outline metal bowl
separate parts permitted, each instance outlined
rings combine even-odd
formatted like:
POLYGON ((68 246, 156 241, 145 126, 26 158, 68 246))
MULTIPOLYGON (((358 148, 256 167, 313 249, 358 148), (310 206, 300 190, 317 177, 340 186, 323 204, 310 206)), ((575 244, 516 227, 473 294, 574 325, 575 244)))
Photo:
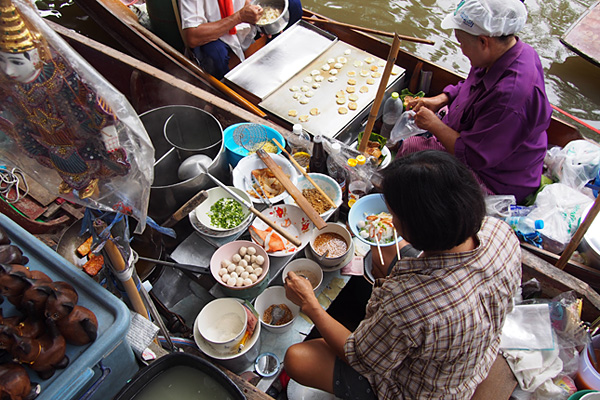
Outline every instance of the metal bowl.
POLYGON ((264 10, 268 7, 273 7, 281 12, 278 18, 268 23, 264 24, 257 24, 257 26, 262 33, 269 35, 273 35, 278 33, 282 31, 287 25, 289 21, 289 5, 288 0, 259 0, 254 3, 260 5, 264 10))

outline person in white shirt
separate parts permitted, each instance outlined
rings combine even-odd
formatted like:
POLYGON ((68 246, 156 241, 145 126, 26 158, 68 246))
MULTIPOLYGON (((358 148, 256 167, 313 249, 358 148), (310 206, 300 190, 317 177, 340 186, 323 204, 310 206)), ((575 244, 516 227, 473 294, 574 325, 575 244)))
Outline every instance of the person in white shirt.
MULTIPOLYGON (((207 72, 220 79, 229 71, 229 51, 233 52, 242 62, 245 58, 243 53, 254 41, 258 33, 256 24, 262 15, 263 9, 259 4, 252 4, 251 0, 180 0, 180 10, 183 33, 186 44, 193 52, 200 66, 207 72)), ((289 26, 300 20, 302 13, 302 8, 300 0, 289 0, 289 26)))

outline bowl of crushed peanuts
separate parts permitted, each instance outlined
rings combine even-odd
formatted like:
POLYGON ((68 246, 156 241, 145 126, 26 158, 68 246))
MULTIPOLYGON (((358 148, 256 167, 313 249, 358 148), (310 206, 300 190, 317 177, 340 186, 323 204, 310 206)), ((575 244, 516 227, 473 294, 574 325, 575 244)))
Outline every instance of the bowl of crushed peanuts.
MULTIPOLYGON (((241 145, 237 143, 234 137, 234 133, 235 129, 243 125, 252 125, 248 123, 239 123, 230 126, 225 129, 223 133, 226 156, 228 161, 232 168, 236 167, 240 160, 251 153, 241 145)), ((280 154, 281 150, 276 146, 272 139, 276 139, 285 149, 285 140, 281 134, 274 129, 264 125, 260 126, 265 129, 267 134, 267 140, 263 145, 262 149, 269 153, 280 154)))
MULTIPOLYGON (((318 173, 310 173, 308 174, 311 178, 327 195, 336 205, 334 208, 319 192, 307 178, 303 176, 299 176, 296 186, 308 201, 324 220, 327 220, 336 210, 342 204, 342 193, 340 185, 332 178, 326 175, 318 173)), ((297 205, 294 199, 291 196, 284 199, 284 203, 297 205)))
MULTIPOLYGON (((190 222, 197 231, 202 234, 213 237, 225 237, 233 235, 246 228, 250 223, 253 215, 247 207, 236 200, 221 187, 215 187, 207 190, 207 199, 192 211, 189 216, 190 222)), ((228 188, 235 192, 250 203, 249 195, 240 189, 233 187, 228 188)))

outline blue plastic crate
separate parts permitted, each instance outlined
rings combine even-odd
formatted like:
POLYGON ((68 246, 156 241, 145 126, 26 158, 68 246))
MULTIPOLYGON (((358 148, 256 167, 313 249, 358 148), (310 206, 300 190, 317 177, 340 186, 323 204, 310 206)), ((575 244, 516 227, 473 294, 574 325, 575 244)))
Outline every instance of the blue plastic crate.
MULTIPOLYGON (((139 369, 137 362, 126 337, 130 322, 129 311, 125 304, 83 272, 74 266, 38 239, 26 231, 4 215, 0 213, 0 225, 5 229, 14 245, 18 246, 29 259, 28 269, 42 271, 55 281, 63 281, 69 283, 77 290, 79 297, 78 304, 87 308, 94 312, 98 320, 98 337, 93 343, 83 346, 67 345, 67 354, 70 363, 66 369, 58 370, 49 380, 41 380, 34 371, 30 371, 31 381, 41 383, 42 391, 36 400, 46 400, 55 399, 66 400, 80 397, 85 394, 89 395, 88 399, 111 399, 139 369)), ((7 300, 1 305, 5 316, 9 316, 19 314, 7 300)))

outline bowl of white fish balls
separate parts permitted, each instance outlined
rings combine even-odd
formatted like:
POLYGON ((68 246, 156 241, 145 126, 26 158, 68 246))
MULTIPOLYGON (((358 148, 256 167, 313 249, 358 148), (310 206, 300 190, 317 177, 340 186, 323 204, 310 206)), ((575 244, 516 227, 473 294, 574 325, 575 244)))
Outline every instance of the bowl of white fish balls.
POLYGON ((247 314, 243 305, 236 298, 219 298, 210 302, 203 307, 196 319, 195 325, 207 344, 216 352, 222 354, 227 354, 232 352, 237 348, 243 337, 246 331, 247 323, 247 314))
POLYGON ((268 281, 267 277, 269 273, 269 257, 264 249, 251 241, 237 240, 226 244, 220 247, 214 252, 210 262, 210 266, 211 272, 216 281, 221 285, 223 291, 226 295, 246 299, 254 298, 264 287, 268 281))

